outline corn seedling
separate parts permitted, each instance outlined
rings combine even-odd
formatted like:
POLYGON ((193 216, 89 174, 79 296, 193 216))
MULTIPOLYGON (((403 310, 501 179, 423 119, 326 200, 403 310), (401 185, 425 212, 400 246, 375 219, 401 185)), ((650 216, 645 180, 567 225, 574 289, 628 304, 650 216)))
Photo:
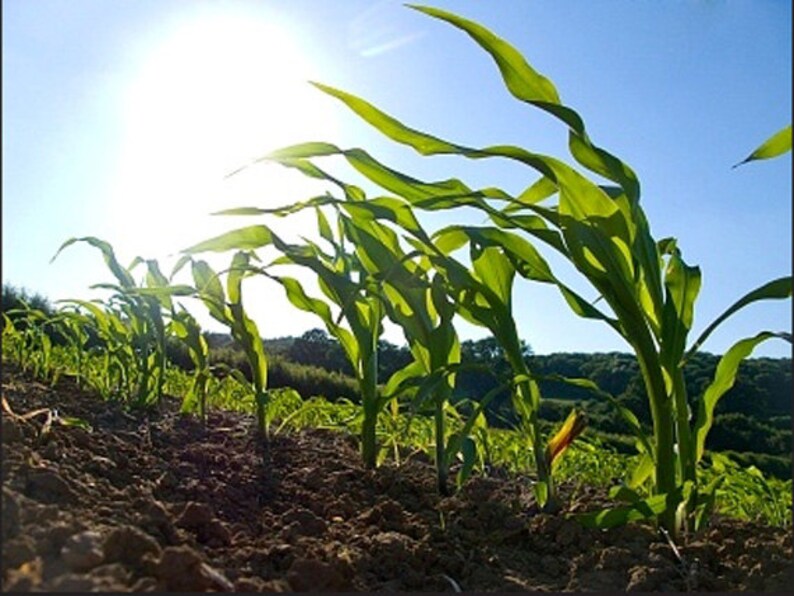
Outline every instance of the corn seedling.
POLYGON ((363 418, 361 434, 361 447, 364 464, 369 467, 376 467, 378 450, 376 428, 377 418, 385 403, 377 388, 377 344, 382 331, 383 311, 376 282, 370 278, 356 257, 346 252, 342 235, 336 240, 326 218, 318 208, 318 222, 323 238, 333 247, 334 255, 327 254, 316 244, 307 240, 305 245, 287 244, 265 225, 253 226, 233 231, 203 242, 184 251, 189 255, 212 250, 220 252, 236 248, 254 249, 272 245, 283 255, 270 265, 287 264, 299 265, 311 271, 317 276, 321 290, 329 302, 308 295, 300 282, 296 278, 274 275, 262 267, 257 270, 282 285, 290 302, 297 307, 320 317, 329 333, 339 341, 354 371, 360 390, 363 418), (338 318, 333 315, 331 304, 340 310, 338 318), (340 325, 343 318, 347 323, 347 327, 340 325))
POLYGON ((173 311, 172 296, 190 294, 191 288, 184 286, 170 286, 155 260, 145 260, 147 268, 144 285, 137 286, 131 271, 144 260, 137 257, 127 269, 118 262, 111 244, 94 237, 70 238, 64 242, 53 257, 53 262, 65 248, 77 242, 84 242, 100 250, 106 263, 116 279, 118 284, 97 283, 92 288, 111 290, 115 293, 108 299, 108 312, 101 312, 99 308, 84 301, 71 301, 90 309, 108 343, 117 345, 107 347, 116 351, 116 357, 112 364, 122 368, 121 375, 134 386, 133 406, 159 404, 162 399, 166 365, 165 339, 166 325, 163 313, 169 314, 173 311))
MULTIPOLYGON (((175 267, 172 276, 176 274, 186 263, 190 262, 195 288, 191 290, 191 295, 198 297, 208 309, 211 316, 229 328, 232 336, 243 349, 250 368, 251 382, 256 408, 257 428, 267 441, 269 437, 269 422, 267 412, 269 397, 267 389, 267 359, 258 326, 247 314, 242 303, 242 280, 250 274, 251 252, 240 251, 234 254, 226 279, 226 292, 220 282, 219 275, 204 261, 196 261, 188 256, 180 260, 175 267)), ((243 386, 250 385, 239 371, 233 369, 232 373, 243 386)), ((195 339, 196 347, 199 351, 203 349, 200 341, 195 339)), ((196 351, 196 356, 201 357, 200 353, 196 351)), ((204 364, 208 364, 205 357, 204 364)))
POLYGON ((3 340, 8 342, 15 357, 25 371, 30 372, 34 377, 54 384, 57 379, 57 374, 53 366, 53 344, 50 336, 57 321, 57 316, 50 316, 40 309, 33 308, 21 299, 22 308, 10 309, 4 316, 3 340))
POLYGON ((194 317, 184 309, 174 314, 170 322, 170 330, 186 345, 194 367, 192 384, 184 391, 180 392, 183 396, 181 412, 189 412, 198 411, 202 423, 206 425, 207 415, 207 390, 211 375, 211 371, 209 363, 209 349, 206 341, 202 334, 201 329, 194 317))

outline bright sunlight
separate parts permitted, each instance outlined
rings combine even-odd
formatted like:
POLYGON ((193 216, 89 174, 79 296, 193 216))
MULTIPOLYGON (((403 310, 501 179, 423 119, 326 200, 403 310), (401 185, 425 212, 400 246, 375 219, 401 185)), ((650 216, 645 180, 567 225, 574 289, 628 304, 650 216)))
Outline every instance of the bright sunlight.
POLYGON ((118 240, 120 254, 151 254, 174 253, 218 229, 219 219, 209 217, 210 212, 242 204, 262 206, 285 204, 312 191, 301 177, 277 167, 256 167, 224 181, 224 176, 237 167, 275 148, 316 138, 334 138, 334 118, 307 81, 315 75, 300 43, 284 24, 257 13, 205 11, 167 30, 160 40, 145 50, 137 73, 127 89, 123 107, 125 129, 113 197, 109 200, 118 230, 102 232, 118 240))

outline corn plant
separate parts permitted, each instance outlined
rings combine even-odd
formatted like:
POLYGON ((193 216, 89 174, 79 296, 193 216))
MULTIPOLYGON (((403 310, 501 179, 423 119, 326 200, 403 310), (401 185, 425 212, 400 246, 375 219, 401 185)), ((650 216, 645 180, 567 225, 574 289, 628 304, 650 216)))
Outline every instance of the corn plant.
POLYGON ((135 381, 136 357, 132 342, 132 331, 125 322, 120 310, 116 309, 111 301, 105 304, 99 302, 74 299, 66 299, 58 302, 77 308, 74 317, 87 333, 94 337, 96 345, 89 348, 84 364, 84 377, 89 386, 97 390, 104 399, 124 399, 136 393, 135 381))
POLYGON ((76 308, 70 308, 68 306, 61 309, 54 315, 53 320, 56 324, 56 331, 66 344, 64 352, 68 362, 66 366, 73 375, 79 389, 84 384, 86 374, 88 351, 88 343, 90 339, 89 319, 76 308))
POLYGON ((207 391, 211 376, 211 370, 209 362, 209 350, 208 345, 195 318, 188 312, 183 309, 174 314, 170 322, 170 328, 173 334, 182 341, 187 348, 192 362, 194 366, 193 379, 189 387, 184 393, 181 409, 182 412, 192 412, 197 410, 202 423, 206 425, 207 415, 207 391))
POLYGON ((29 372, 35 377, 45 381, 49 379, 53 385, 57 377, 54 373, 52 361, 53 345, 50 335, 57 317, 49 315, 43 311, 32 307, 24 300, 20 300, 21 308, 9 309, 4 316, 5 325, 3 330, 4 342, 8 341, 12 347, 16 360, 25 371, 29 372))
POLYGON ((362 460, 367 467, 375 467, 378 451, 376 427, 378 414, 386 403, 377 390, 377 342, 382 332, 383 310, 375 281, 370 278, 355 256, 347 253, 341 233, 336 240, 325 216, 318 210, 318 224, 323 238, 332 246, 334 254, 327 254, 315 243, 307 240, 301 245, 286 243, 264 224, 232 231, 182 251, 189 254, 211 251, 221 252, 236 248, 254 249, 272 245, 283 255, 272 265, 283 264, 299 265, 315 273, 323 293, 330 302, 309 296, 300 282, 295 278, 273 274, 261 267, 258 271, 282 285, 290 302, 297 307, 320 317, 329 333, 339 341, 354 371, 360 389, 363 419, 361 435, 362 460), (338 321, 332 312, 331 304, 340 309, 338 321), (347 322, 347 327, 341 325, 341 318, 347 322))
MULTIPOLYGON (((792 479, 784 481, 772 478, 767 479, 754 465, 744 469, 725 455, 718 453, 709 453, 710 466, 706 471, 706 475, 709 480, 717 485, 716 494, 720 501, 719 511, 732 517, 765 523, 779 527, 788 527, 792 526, 791 503, 792 479)), ((714 497, 710 503, 711 509, 716 509, 714 497)))
MULTIPOLYGON (((267 387, 267 358, 258 326, 248 315, 243 306, 242 299, 242 280, 251 273, 249 269, 252 255, 249 251, 239 251, 234 254, 227 274, 225 291, 218 274, 205 261, 192 259, 188 254, 176 264, 172 273, 172 278, 185 264, 190 263, 195 287, 191 288, 190 295, 199 298, 207 308, 212 317, 228 327, 233 337, 243 349, 250 368, 251 380, 250 384, 238 370, 231 371, 242 386, 251 386, 256 407, 257 429, 265 439, 269 439, 269 423, 267 413, 269 398, 267 387)), ((197 383, 205 383, 208 362, 205 342, 202 346, 202 337, 196 335, 198 327, 189 328, 184 325, 188 320, 183 316, 176 319, 182 327, 178 333, 183 332, 192 356, 198 358, 204 372, 197 379, 197 383)), ((204 385, 200 385, 200 390, 204 391, 204 385)))
POLYGON ((389 318, 402 328, 414 360, 391 377, 385 390, 386 395, 395 395, 402 383, 420 378, 419 396, 428 396, 432 400, 435 429, 435 452, 438 491, 445 496, 449 491, 447 481, 450 458, 453 454, 448 452, 445 427, 445 412, 454 388, 454 374, 450 368, 460 361, 460 344, 452 322, 456 307, 446 294, 443 278, 438 275, 429 280, 428 272, 402 250, 396 233, 367 216, 366 210, 357 217, 355 211, 361 205, 357 202, 347 206, 353 216, 341 220, 360 260, 371 276, 379 281, 383 305, 389 318))
MULTIPOLYGON (((497 278, 504 272, 497 248, 487 252, 471 272, 439 248, 421 227, 407 203, 394 198, 384 197, 368 200, 360 189, 342 182, 302 157, 323 154, 324 148, 310 144, 283 150, 271 158, 286 166, 296 168, 308 176, 332 182, 344 192, 345 201, 327 195, 278 209, 236 208, 220 212, 228 215, 287 214, 306 208, 316 208, 320 235, 334 247, 334 256, 326 255, 312 242, 301 248, 287 245, 265 226, 253 226, 233 231, 203 243, 188 250, 222 250, 234 247, 272 244, 284 252, 286 261, 313 268, 324 283, 323 289, 342 310, 341 316, 349 317, 344 307, 351 302, 349 270, 360 270, 361 288, 369 293, 360 298, 369 306, 357 308, 350 325, 359 344, 376 342, 377 336, 371 334, 371 322, 361 321, 360 313, 378 312, 382 319, 384 309, 389 318, 402 328, 415 360, 393 376, 387 387, 387 395, 395 397, 402 383, 415 384, 414 379, 423 378, 420 397, 431 396, 435 404, 436 438, 436 456, 439 490, 446 494, 449 463, 463 445, 471 452, 465 438, 459 437, 447 444, 444 427, 444 411, 454 385, 453 367, 460 357, 460 347, 452 323, 452 315, 464 307, 479 314, 474 320, 489 327, 507 346, 517 377, 524 375, 516 395, 539 466, 539 498, 554 507, 554 491, 545 462, 544 448, 536 428, 539 391, 522 358, 520 345, 509 305, 511 286, 501 287, 497 278), (417 251, 410 254, 403 253, 395 232, 377 222, 381 219, 394 223, 413 234, 417 251), (319 207, 328 205, 337 209, 341 240, 335 241, 330 225, 319 207), (427 273, 428 262, 449 273, 435 276, 430 282, 427 273), (345 253, 343 241, 346 236, 355 248, 355 258, 345 253), (425 264, 420 266, 410 259, 421 255, 425 264), (488 301, 486 307, 475 305, 477 299, 488 301), (453 279, 458 285, 447 295, 453 279), (333 265, 344 273, 330 273, 333 265), (338 209, 346 211, 349 216, 342 216, 338 209)), ((285 286, 291 301, 299 307, 320 315, 331 334, 339 338, 356 370, 362 370, 361 363, 377 354, 351 350, 348 332, 332 321, 326 305, 308 297, 297 281, 270 275, 285 286), (367 357, 360 362, 354 360, 360 353, 367 357)), ((368 465, 374 465, 376 457, 374 445, 375 420, 389 398, 367 396, 375 389, 374 371, 370 379, 359 377, 362 388, 364 415, 362 445, 368 465)))
POLYGON ((144 260, 138 257, 126 268, 119 263, 110 244, 95 237, 70 238, 63 243, 51 260, 55 260, 64 249, 77 242, 85 242, 101 251, 105 261, 118 283, 114 284, 104 283, 96 284, 91 287, 115 292, 108 301, 108 311, 103 313, 97 306, 83 301, 71 301, 87 308, 94 314, 98 327, 108 344, 108 349, 114 350, 117 356, 113 364, 122 368, 119 375, 135 384, 132 405, 139 406, 159 404, 162 398, 166 366, 166 322, 164 317, 173 311, 172 296, 188 294, 193 290, 186 286, 170 286, 168 280, 160 271, 157 260, 145 260, 147 268, 144 285, 137 286, 131 271, 144 260))
MULTIPOLYGON (((653 440, 641 436, 638 443, 646 452, 639 468, 652 476, 653 503, 616 512, 611 518, 629 519, 648 514, 657 517, 664 528, 675 535, 698 511, 711 488, 698 485, 697 470, 717 401, 732 385, 739 363, 761 342, 786 335, 766 331, 738 342, 722 357, 713 381, 700 400, 697 418, 691 423, 683 377, 683 365, 717 325, 744 306, 763 299, 781 299, 791 297, 791 277, 780 278, 751 291, 724 312, 687 350, 686 341, 693 324, 694 306, 701 284, 700 269, 685 263, 675 238, 654 239, 640 202, 640 183, 629 165, 592 143, 580 114, 562 103, 552 82, 532 68, 516 49, 477 23, 438 9, 416 6, 411 7, 464 31, 493 58, 509 92, 517 99, 556 118, 568 128, 569 149, 577 165, 614 183, 600 186, 576 168, 558 159, 509 145, 474 148, 450 142, 409 127, 356 96, 316 83, 317 88, 336 98, 392 140, 413 148, 423 155, 450 154, 472 159, 505 158, 524 164, 540 174, 540 179, 516 197, 496 187, 473 190, 457 179, 426 183, 383 165, 362 149, 342 149, 327 143, 310 143, 275 152, 261 159, 290 160, 341 154, 352 166, 371 181, 422 209, 451 209, 465 205, 484 210, 499 230, 488 231, 487 246, 480 231, 451 229, 452 245, 473 240, 472 231, 480 236, 472 245, 472 261, 495 260, 504 279, 492 280, 488 292, 503 292, 499 297, 505 303, 504 283, 513 268, 528 279, 556 285, 575 314, 607 322, 631 347, 637 356, 647 391, 653 423, 653 440), (602 312, 560 283, 523 235, 528 235, 562 254, 594 288, 612 314, 602 312), (540 203, 556 195, 558 202, 545 206, 540 203)), ((753 159, 769 157, 790 147, 790 131, 755 153, 753 159)), ((482 298, 468 300, 476 308, 485 308, 482 298)), ((538 397, 530 390, 527 402, 535 406, 538 397)), ((540 449, 535 439, 536 461, 540 449)), ((539 473, 546 472, 538 460, 539 473)))

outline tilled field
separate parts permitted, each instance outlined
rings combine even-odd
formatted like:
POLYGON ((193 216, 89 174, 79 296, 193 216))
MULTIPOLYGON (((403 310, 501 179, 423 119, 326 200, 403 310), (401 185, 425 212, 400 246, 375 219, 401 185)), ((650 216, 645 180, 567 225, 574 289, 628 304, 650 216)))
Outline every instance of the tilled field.
MULTIPOLYGON (((251 432, 252 418, 237 414, 213 412, 206 429, 194 418, 180 415, 171 401, 157 413, 133 414, 81 392, 67 379, 53 389, 32 381, 4 363, 1 393, 9 408, 2 417, 2 591, 569 591, 601 590, 678 591, 786 590, 792 582, 792 540, 784 530, 718 518, 702 535, 688 537, 677 551, 649 526, 633 525, 609 531, 584 529, 574 520, 538 513, 525 479, 510 477, 473 478, 457 495, 443 499, 435 492, 433 466, 415 458, 399 467, 387 463, 375 471, 364 470, 352 439, 341 434, 317 430, 277 435, 266 453, 251 432), (57 408, 59 415, 83 418, 94 430, 55 424, 42 434, 47 414, 41 408, 57 408)), ((570 511, 592 510, 606 502, 603 492, 563 489, 570 511)))

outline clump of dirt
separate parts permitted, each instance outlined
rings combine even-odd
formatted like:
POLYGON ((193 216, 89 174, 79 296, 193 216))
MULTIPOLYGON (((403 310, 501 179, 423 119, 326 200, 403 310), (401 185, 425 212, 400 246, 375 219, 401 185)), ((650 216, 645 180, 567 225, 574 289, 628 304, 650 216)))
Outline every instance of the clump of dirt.
POLYGON ((2 417, 2 590, 8 592, 41 591, 571 591, 600 590, 675 591, 783 590, 792 579, 792 542, 788 531, 719 518, 702 535, 689 537, 676 551, 649 526, 635 524, 611 530, 589 530, 564 514, 598 508, 607 501, 602 491, 561 489, 569 496, 567 511, 552 516, 539 512, 524 477, 474 477, 454 496, 443 498, 436 493, 432 463, 414 458, 398 467, 388 463, 373 471, 362 468, 354 438, 321 429, 276 435, 266 450, 252 431, 253 418, 230 412, 211 412, 206 429, 197 419, 179 414, 174 400, 153 412, 134 414, 82 392, 67 378, 53 389, 31 380, 9 365, 3 365, 2 393, 11 411, 2 417), (22 417, 44 407, 87 421, 93 430, 55 424, 42 434, 45 416, 22 417))

